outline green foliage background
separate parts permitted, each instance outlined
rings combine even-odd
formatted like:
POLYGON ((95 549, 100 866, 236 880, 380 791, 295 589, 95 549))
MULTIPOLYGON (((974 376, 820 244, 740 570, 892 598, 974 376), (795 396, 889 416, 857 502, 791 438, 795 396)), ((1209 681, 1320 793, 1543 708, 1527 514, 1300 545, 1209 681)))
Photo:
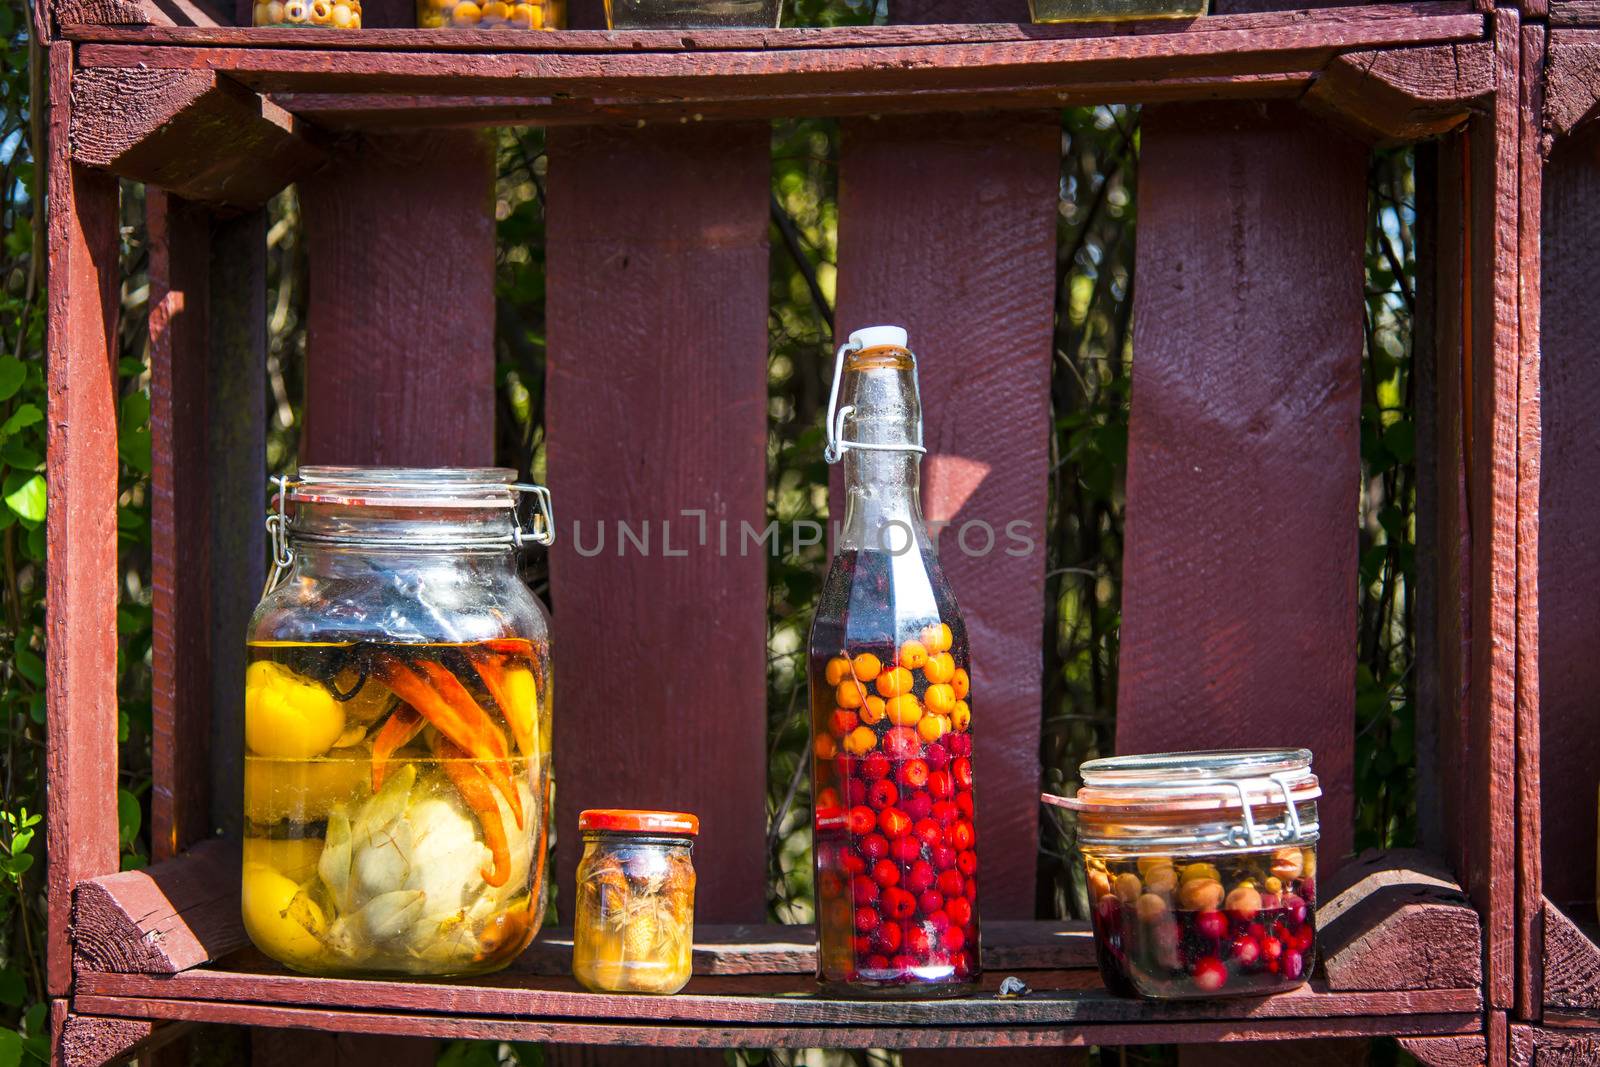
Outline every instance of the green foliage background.
MULTIPOLYGON (((1046 785, 1070 790, 1081 761, 1110 751, 1116 712, 1120 585, 1131 349, 1139 121, 1137 108, 1099 107, 1063 111, 1046 612, 1040 623, 1046 656, 1043 763, 1046 785)), ((42 55, 30 40, 26 12, 7 4, 0 7, 0 543, 0 720, 6 762, 0 774, 0 1067, 46 1060, 47 1024, 43 979, 43 735, 44 301, 48 286, 42 220, 42 55)), ((1357 846, 1411 844, 1416 814, 1412 655, 1415 478, 1409 335, 1415 302, 1414 193, 1410 154, 1393 149, 1375 154, 1371 165, 1361 483, 1352 487, 1352 516, 1361 537, 1357 759, 1357 846)), ((830 120, 795 120, 773 124, 768 518, 826 520, 820 413, 827 396, 836 261, 838 126, 830 120)), ((120 582, 118 686, 122 701, 119 817, 124 867, 145 863, 144 821, 150 784, 149 407, 143 190, 124 186, 122 245, 120 582)), ((545 154, 540 130, 499 133, 497 325, 498 461, 543 478, 545 154)), ((770 912, 779 921, 811 920, 809 805, 801 650, 827 559, 818 545, 770 561, 768 667, 770 912)), ((297 447, 305 349, 306 268, 296 197, 290 189, 269 208, 269 469, 292 469, 297 447)), ((1040 914, 1083 918, 1087 907, 1069 823, 1050 822, 1041 848, 1040 914)), ((790 25, 882 21, 882 0, 790 0, 790 25)), ((542 1061, 537 1047, 455 1043, 440 1060, 456 1066, 542 1061)), ((776 1062, 891 1062, 886 1053, 784 1054, 776 1062)), ((1163 1050, 1105 1050, 1105 1062, 1162 1062, 1163 1050)), ((544 574, 530 575, 543 596, 544 574)))

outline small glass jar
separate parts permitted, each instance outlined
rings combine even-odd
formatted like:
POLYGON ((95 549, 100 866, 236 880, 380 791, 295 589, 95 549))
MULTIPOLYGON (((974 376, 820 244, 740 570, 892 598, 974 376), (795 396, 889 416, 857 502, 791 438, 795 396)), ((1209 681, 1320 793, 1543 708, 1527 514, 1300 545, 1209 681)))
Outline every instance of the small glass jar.
POLYGON ((502 968, 528 945, 543 919, 551 724, 549 633, 544 610, 517 574, 518 546, 548 537, 523 533, 515 512, 521 490, 533 491, 543 505, 542 530, 551 530, 547 495, 542 488, 517 486, 512 470, 303 467, 294 481, 281 480, 277 511, 269 520, 276 566, 249 628, 244 712, 245 757, 242 910, 245 929, 257 948, 293 969, 314 974, 468 975, 502 968))
POLYGON ((1114 757, 1085 762, 1080 770, 1084 782, 1074 797, 1045 796, 1043 800, 1078 812, 1078 843, 1086 869, 1097 959, 1107 987, 1118 994, 1165 1000, 1264 995, 1303 985, 1315 963, 1316 845, 1319 833, 1316 799, 1322 794, 1307 749, 1214 751, 1114 757))
POLYGON ((349 30, 360 29, 362 24, 362 8, 360 0, 254 0, 252 24, 257 27, 304 27, 349 30))
POLYGON ((566 0, 417 0, 417 25, 421 28, 528 30, 558 30, 566 27, 566 0))
POLYGON ((608 28, 616 30, 682 30, 689 29, 778 28, 782 7, 781 0, 605 0, 608 28))
POLYGON ((1208 7, 1208 0, 1029 0, 1030 15, 1033 23, 1046 24, 1094 21, 1132 21, 1150 19, 1190 19, 1204 16, 1208 7))
POLYGON ((693 838, 698 832, 698 818, 686 813, 617 809, 594 809, 581 812, 579 823, 585 846, 577 871, 577 899, 574 922, 573 974, 590 991, 671 994, 684 987, 692 973, 693 913, 696 878, 691 857, 693 838))

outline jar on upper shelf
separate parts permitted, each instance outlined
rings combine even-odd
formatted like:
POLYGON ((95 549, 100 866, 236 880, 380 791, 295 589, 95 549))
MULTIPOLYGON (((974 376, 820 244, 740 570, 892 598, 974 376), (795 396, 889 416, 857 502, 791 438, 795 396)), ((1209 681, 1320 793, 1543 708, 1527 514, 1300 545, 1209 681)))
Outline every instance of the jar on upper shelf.
POLYGON ((1081 764, 1082 787, 1071 797, 1044 796, 1045 801, 1077 812, 1077 842, 1085 865, 1097 958, 1105 985, 1115 993, 1164 1000, 1263 995, 1294 988, 1305 983, 1315 963, 1319 784, 1307 749, 1186 752, 1108 757, 1081 764))
POLYGON ((1205 15, 1208 8, 1208 0, 1029 0, 1031 20, 1036 23, 1059 23, 1097 21, 1109 22, 1160 19, 1196 18, 1205 15))
POLYGON ((274 541, 274 574, 250 624, 243 724, 245 744, 242 910, 245 930, 259 949, 292 969, 314 974, 462 975, 498 969, 525 949, 542 921, 551 746, 551 680, 547 615, 517 573, 518 550, 527 541, 549 542, 548 494, 541 487, 516 485, 510 469, 304 467, 293 480, 281 480, 277 512, 267 521, 274 541), (541 502, 539 523, 526 533, 517 515, 518 496, 526 489, 541 502))
POLYGON ((782 6, 781 0, 604 0, 608 27, 617 30, 687 30, 751 28, 758 29, 779 27, 782 6))
POLYGON ((558 30, 566 27, 566 0, 417 0, 417 24, 419 28, 488 29, 511 30, 558 30))
POLYGON ((967 632, 921 515, 918 487, 923 425, 914 356, 900 327, 875 327, 854 332, 839 352, 828 413, 828 460, 844 460, 846 512, 809 636, 808 671, 812 706, 813 782, 819 974, 824 985, 852 994, 939 995, 969 990, 979 978, 978 863, 973 784, 973 697, 967 632))
POLYGON ((362 28, 362 9, 360 0, 256 0, 253 6, 253 25, 257 27, 304 27, 349 30, 362 28))

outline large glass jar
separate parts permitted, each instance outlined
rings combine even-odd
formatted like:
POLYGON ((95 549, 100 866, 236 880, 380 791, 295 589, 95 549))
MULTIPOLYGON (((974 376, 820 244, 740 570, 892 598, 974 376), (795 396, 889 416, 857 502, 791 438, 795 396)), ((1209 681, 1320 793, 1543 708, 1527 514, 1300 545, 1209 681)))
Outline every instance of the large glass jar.
POLYGON ((684 987, 692 973, 693 913, 696 880, 691 854, 699 819, 687 813, 623 809, 591 809, 580 813, 579 824, 585 847, 576 874, 577 887, 574 926, 573 972, 578 981, 591 991, 670 994, 684 987))
POLYGON ((267 521, 274 540, 275 574, 250 623, 245 703, 245 822, 242 904, 245 929, 258 948, 289 967, 309 973, 463 974, 496 970, 520 953, 536 932, 543 916, 551 718, 549 635, 545 611, 517 574, 518 548, 527 540, 549 541, 548 493, 516 484, 508 469, 304 467, 294 481, 281 481, 277 512, 267 521), (540 505, 539 525, 525 535, 517 517, 518 493, 534 491, 540 505))
POLYGON ((360 29, 362 24, 362 6, 360 0, 254 0, 252 22, 255 27, 295 27, 337 29, 360 29))
POLYGON ((488 29, 509 30, 558 30, 566 27, 566 0, 417 0, 417 25, 422 28, 488 29))
POLYGON ((1103 978, 1112 992, 1162 1000, 1264 995, 1303 985, 1314 965, 1319 786, 1308 749, 1218 751, 1122 756, 1088 761, 1079 768, 1084 782, 1074 797, 1044 797, 1045 801, 1077 811, 1078 843, 1086 868, 1097 957, 1103 978))
POLYGON ((918 494, 921 418, 914 359, 900 327, 876 327, 855 332, 841 349, 828 416, 830 461, 844 459, 846 512, 809 637, 808 666, 812 713, 815 856, 820 979, 844 992, 907 995, 962 992, 979 977, 978 871, 973 793, 970 666, 966 630, 924 525, 918 494))

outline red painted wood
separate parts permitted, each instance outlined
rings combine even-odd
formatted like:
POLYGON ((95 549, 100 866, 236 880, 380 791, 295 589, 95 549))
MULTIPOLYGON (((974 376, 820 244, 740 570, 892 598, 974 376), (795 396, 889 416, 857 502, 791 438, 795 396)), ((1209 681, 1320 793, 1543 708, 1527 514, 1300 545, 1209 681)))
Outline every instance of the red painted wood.
POLYGON ((308 348, 302 463, 481 466, 493 461, 494 245, 492 149, 483 134, 455 131, 367 138, 345 147, 334 164, 300 186, 309 261, 308 348), (427 219, 426 226, 402 225, 408 219, 427 219))
POLYGON ((251 1063, 259 1067, 371 1067, 377 1063, 387 1067, 434 1067, 442 1045, 437 1039, 396 1035, 363 1035, 308 1029, 279 1029, 260 1027, 250 1032, 251 1063))
POLYGON ((1021 919, 1034 915, 1038 824, 1043 545, 1048 467, 1049 407, 1060 129, 1056 113, 1029 112, 1018 115, 959 118, 946 115, 877 121, 857 120, 844 125, 840 160, 838 338, 866 324, 904 324, 918 358, 928 454, 923 462, 922 500, 929 523, 949 523, 938 535, 940 557, 969 630, 973 662, 973 702, 985 916, 1021 919), (1007 539, 1007 525, 1018 521, 1027 545, 1007 539))
POLYGON ((1291 745, 1311 747, 1323 789, 1321 863, 1330 871, 1350 849, 1353 811, 1356 517, 1352 487, 1357 479, 1366 156, 1360 146, 1287 109, 1184 105, 1145 110, 1139 189, 1141 269, 1134 313, 1135 364, 1128 464, 1121 673, 1117 731, 1118 752, 1291 745))
MULTIPOLYGON (((1539 623, 1541 438, 1540 280, 1543 86, 1546 27, 1534 24, 1521 26, 1519 45, 1518 171, 1518 444, 1517 576, 1516 747, 1517 870, 1515 915, 1517 1012, 1524 1018, 1535 1017, 1542 999, 1542 865, 1539 817, 1541 789, 1538 696, 1540 689, 1539 623)), ((1528 15, 1534 6, 1525 0, 1521 8, 1528 15)), ((1546 0, 1539 0, 1541 16, 1546 0)))
POLYGON ((153 724, 152 859, 163 860, 218 831, 236 834, 240 828, 242 749, 237 708, 242 708, 243 632, 263 581, 264 540, 260 514, 265 463, 265 282, 266 216, 258 210, 216 219, 205 209, 151 188, 147 193, 151 280, 152 444, 153 724))
POLYGON ((1567 914, 1556 904, 1546 901, 1541 916, 1541 996, 1538 1006, 1547 1017, 1557 1011, 1588 1016, 1593 1020, 1600 1020, 1600 946, 1596 940, 1597 930, 1590 907, 1567 914))
POLYGON ((1179 1048, 1179 1067, 1259 1067, 1266 1064, 1289 1062, 1298 1067, 1347 1067, 1368 1062, 1372 1042, 1364 1038, 1326 1038, 1296 1041, 1291 1044, 1246 1042, 1208 1045, 1186 1045, 1179 1048))
MULTIPOLYGON (((471 1018, 421 1013, 348 1012, 314 1008, 288 1008, 254 1004, 85 995, 78 998, 83 1009, 101 1014, 324 1029, 350 1033, 401 1034, 484 1040, 554 1041, 559 1043, 708 1048, 946 1048, 950 1047, 1023 1048, 1249 1040, 1385 1034, 1469 1034, 1482 1024, 1480 1015, 1465 1012, 1235 1019, 1059 1026, 1035 1025, 996 1027, 969 1024, 951 1028, 894 1026, 852 1027, 821 1025, 807 1028, 721 1025, 692 1027, 498 1018, 471 1018)), ((629 1062, 642 1062, 646 1056, 634 1051, 629 1062)), ((1281 996, 1263 1002, 1277 1004, 1289 998, 1281 996)))
POLYGON ((207 351, 209 346, 210 212, 151 188, 146 199, 149 248, 152 464, 151 572, 153 608, 151 858, 157 861, 172 857, 210 833, 211 606, 210 503, 206 474, 208 457, 207 351))
POLYGON ((560 636, 553 646, 562 699, 555 720, 560 909, 566 914, 580 846, 575 817, 585 807, 665 807, 699 814, 697 917, 709 921, 753 921, 765 915, 765 547, 741 553, 740 523, 765 526, 766 342, 769 128, 764 124, 562 129, 550 133, 547 312, 549 329, 547 422, 550 482, 561 521, 552 563, 552 600, 560 636), (619 522, 650 534, 647 553, 620 539, 619 522), (682 512, 705 510, 707 544, 698 544, 700 522, 682 512), (718 551, 720 522, 729 530, 726 555, 718 551))
POLYGON ((1587 414, 1600 399, 1600 367, 1595 366, 1592 303, 1584 295, 1600 257, 1600 126, 1592 125, 1556 142, 1545 169, 1543 194, 1541 378, 1543 464, 1538 485, 1538 689, 1523 695, 1532 714, 1520 725, 1538 730, 1538 776, 1545 795, 1537 812, 1524 812, 1524 822, 1537 813, 1542 840, 1543 894, 1567 910, 1593 915, 1596 879, 1596 795, 1600 790, 1600 731, 1596 731, 1594 697, 1600 690, 1600 658, 1588 652, 1600 638, 1600 602, 1583 595, 1582 582, 1572 580, 1600 563, 1600 540, 1595 534, 1597 481, 1600 477, 1600 434, 1587 414))
POLYGON ((47 602, 48 984, 51 994, 64 993, 70 981, 69 921, 71 888, 80 880, 115 871, 118 865, 116 786, 118 716, 115 672, 107 668, 116 661, 118 455, 116 371, 119 276, 118 191, 116 178, 74 166, 68 154, 72 44, 50 45, 49 216, 47 475, 49 485, 47 602))

